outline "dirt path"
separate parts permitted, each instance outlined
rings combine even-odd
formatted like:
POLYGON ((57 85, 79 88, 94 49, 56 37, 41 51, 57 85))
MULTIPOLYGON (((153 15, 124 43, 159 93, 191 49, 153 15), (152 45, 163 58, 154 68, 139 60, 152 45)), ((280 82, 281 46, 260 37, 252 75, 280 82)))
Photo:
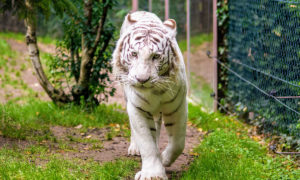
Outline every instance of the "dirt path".
MULTIPOLYGON (((127 155, 127 150, 130 143, 127 138, 121 136, 117 136, 108 141, 106 138, 106 134, 110 131, 109 128, 98 129, 98 128, 89 129, 86 133, 80 133, 80 129, 63 127, 61 126, 54 126, 50 128, 52 133, 56 139, 57 143, 46 141, 41 142, 40 145, 43 145, 49 148, 49 153, 56 153, 63 155, 64 158, 68 159, 79 158, 83 160, 89 160, 91 159, 100 163, 114 160, 123 157, 127 157, 134 158, 140 161, 140 157, 133 157, 127 155), (78 139, 84 140, 88 139, 92 142, 79 142, 78 139), (101 146, 95 147, 94 141, 101 143, 101 146), (65 144, 64 148, 59 147, 61 142, 65 144)), ((186 143, 184 151, 175 162, 171 167, 167 167, 166 170, 169 177, 172 175, 176 177, 179 177, 193 159, 191 152, 195 145, 199 144, 199 140, 204 135, 200 133, 195 128, 188 126, 187 131, 186 139, 186 143)), ((5 138, 0 135, 0 148, 7 147, 11 148, 16 147, 23 149, 27 148, 31 145, 36 145, 37 142, 22 140, 18 140, 9 138, 5 138)), ((167 139, 166 132, 164 128, 162 128, 162 132, 160 140, 160 146, 161 152, 167 144, 167 139)), ((38 161, 36 163, 40 164, 44 161, 38 161)))
MULTIPOLYGON (((97 150, 93 150, 90 144, 86 143, 74 143, 72 146, 76 149, 85 151, 73 152, 65 152, 64 156, 71 159, 75 157, 80 158, 85 160, 90 159, 100 162, 112 161, 113 160, 124 156, 131 157, 127 155, 127 150, 130 143, 127 138, 121 137, 122 136, 115 137, 111 140, 105 140, 105 134, 110 130, 106 129, 90 129, 86 134, 81 135, 73 128, 68 128, 57 126, 50 129, 58 140, 62 140, 67 141, 69 134, 73 134, 73 136, 79 136, 88 137, 99 140, 103 143, 103 148, 97 150)), ((195 128, 188 126, 187 131, 186 139, 186 143, 184 151, 175 162, 171 167, 166 168, 168 175, 170 176, 174 173, 179 176, 182 171, 185 170, 186 166, 190 163, 193 157, 190 153, 194 146, 198 144, 200 139, 204 134, 199 133, 195 128)), ((160 149, 163 150, 166 146, 168 142, 166 132, 163 127, 162 129, 160 140, 160 149)), ((141 158, 133 157, 139 159, 141 158)))

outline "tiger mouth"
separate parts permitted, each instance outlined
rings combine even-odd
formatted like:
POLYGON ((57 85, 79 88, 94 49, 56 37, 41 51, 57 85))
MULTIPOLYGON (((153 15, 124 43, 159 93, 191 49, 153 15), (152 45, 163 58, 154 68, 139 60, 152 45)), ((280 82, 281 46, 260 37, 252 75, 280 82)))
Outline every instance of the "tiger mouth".
POLYGON ((143 89, 150 89, 154 87, 154 85, 146 86, 144 85, 146 84, 133 84, 132 86, 136 88, 143 89))

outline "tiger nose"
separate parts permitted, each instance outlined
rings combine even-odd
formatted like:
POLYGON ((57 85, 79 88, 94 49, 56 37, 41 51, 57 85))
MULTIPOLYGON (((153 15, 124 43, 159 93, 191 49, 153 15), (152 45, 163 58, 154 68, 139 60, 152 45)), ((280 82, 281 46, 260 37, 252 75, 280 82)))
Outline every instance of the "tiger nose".
POLYGON ((147 77, 137 77, 136 75, 136 80, 137 78, 138 82, 142 83, 142 84, 147 82, 150 78, 149 76, 147 77))

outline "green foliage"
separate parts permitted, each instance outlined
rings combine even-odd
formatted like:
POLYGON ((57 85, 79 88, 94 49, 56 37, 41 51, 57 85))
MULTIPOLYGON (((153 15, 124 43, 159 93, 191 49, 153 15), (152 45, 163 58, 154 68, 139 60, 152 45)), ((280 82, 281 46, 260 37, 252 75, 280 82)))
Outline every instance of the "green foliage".
POLYGON ((71 0, 62 0, 58 1, 50 0, 41 0, 35 1, 37 0, 18 1, 4 0, 0 0, 0 12, 8 11, 12 11, 16 14, 21 18, 23 19, 28 18, 34 21, 36 21, 37 15, 38 12, 43 15, 47 18, 50 16, 53 11, 58 15, 62 16, 64 12, 77 12, 76 8, 71 0), (26 7, 26 2, 30 3, 30 8, 26 7))
POLYGON ((103 104, 93 109, 86 109, 83 107, 73 105, 69 105, 65 107, 59 107, 51 102, 43 102, 32 99, 23 105, 18 105, 14 103, 8 103, 4 105, 0 105, 0 112, 1 122, 0 131, 4 136, 21 139, 36 139, 40 141, 44 139, 51 139, 52 135, 50 131, 50 125, 75 126, 81 124, 84 128, 91 127, 102 127, 111 123, 126 124, 128 119, 127 115, 123 113, 116 111, 120 108, 115 105, 105 105, 103 104))
MULTIPOLYGON (((218 58, 222 63, 227 64, 228 62, 228 24, 229 20, 228 5, 228 1, 218 1, 217 4, 217 14, 218 30, 217 34, 218 38, 218 55, 217 53, 218 58)), ((217 86, 218 92, 218 101, 223 105, 221 106, 227 107, 226 102, 225 104, 224 100, 226 96, 228 83, 228 74, 227 69, 226 69, 222 66, 218 66, 218 88, 217 86)), ((224 110, 220 109, 218 110, 222 111, 224 110)))
MULTIPOLYGON (((115 1, 110 0, 106 3, 97 1, 93 2, 91 25, 87 26, 88 17, 85 15, 83 2, 78 0, 73 2, 76 5, 78 13, 72 13, 69 15, 65 14, 62 25, 64 34, 61 41, 57 45, 59 52, 58 56, 50 57, 50 61, 48 63, 52 77, 57 78, 63 76, 67 83, 76 84, 69 87, 73 90, 82 88, 77 86, 77 84, 81 70, 81 64, 83 56, 82 50, 84 45, 90 48, 89 49, 93 48, 101 16, 102 16, 104 7, 108 4, 109 8, 115 5, 115 1), (85 35, 85 44, 82 44, 82 36, 85 35)), ((87 96, 79 97, 87 103, 94 103, 95 99, 100 102, 107 99, 109 95, 113 95, 115 89, 107 88, 108 84, 110 81, 108 74, 112 70, 109 62, 110 60, 114 45, 109 42, 113 35, 115 28, 109 18, 106 21, 101 34, 99 46, 97 45, 95 53, 91 55, 93 60, 90 76, 88 82, 87 96)), ((62 88, 63 82, 65 81, 61 81, 55 84, 58 88, 62 88)), ((78 101, 79 99, 73 92, 74 99, 78 101)))
POLYGON ((128 159, 119 159, 115 161, 99 164, 94 161, 85 161, 78 159, 66 160, 63 156, 56 154, 47 154, 46 151, 48 149, 37 147, 33 147, 23 150, 14 150, 3 148, 0 151, 0 179, 51 179, 55 180, 60 179, 103 179, 108 180, 125 179, 134 175, 133 169, 137 168, 138 163, 132 160, 128 159), (36 162, 41 162, 41 165, 37 165, 36 162))

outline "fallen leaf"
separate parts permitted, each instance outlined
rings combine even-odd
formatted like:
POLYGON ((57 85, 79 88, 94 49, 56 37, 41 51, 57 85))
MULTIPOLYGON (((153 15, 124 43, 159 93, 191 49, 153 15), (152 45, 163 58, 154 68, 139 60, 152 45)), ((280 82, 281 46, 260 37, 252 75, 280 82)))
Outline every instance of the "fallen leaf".
POLYGON ((193 125, 189 120, 187 123, 188 126, 192 126, 193 125))
POLYGON ((190 155, 194 156, 198 156, 199 154, 195 152, 191 152, 193 151, 189 152, 190 155))
POLYGON ((82 124, 80 124, 76 126, 75 129, 81 129, 82 128, 82 124))

